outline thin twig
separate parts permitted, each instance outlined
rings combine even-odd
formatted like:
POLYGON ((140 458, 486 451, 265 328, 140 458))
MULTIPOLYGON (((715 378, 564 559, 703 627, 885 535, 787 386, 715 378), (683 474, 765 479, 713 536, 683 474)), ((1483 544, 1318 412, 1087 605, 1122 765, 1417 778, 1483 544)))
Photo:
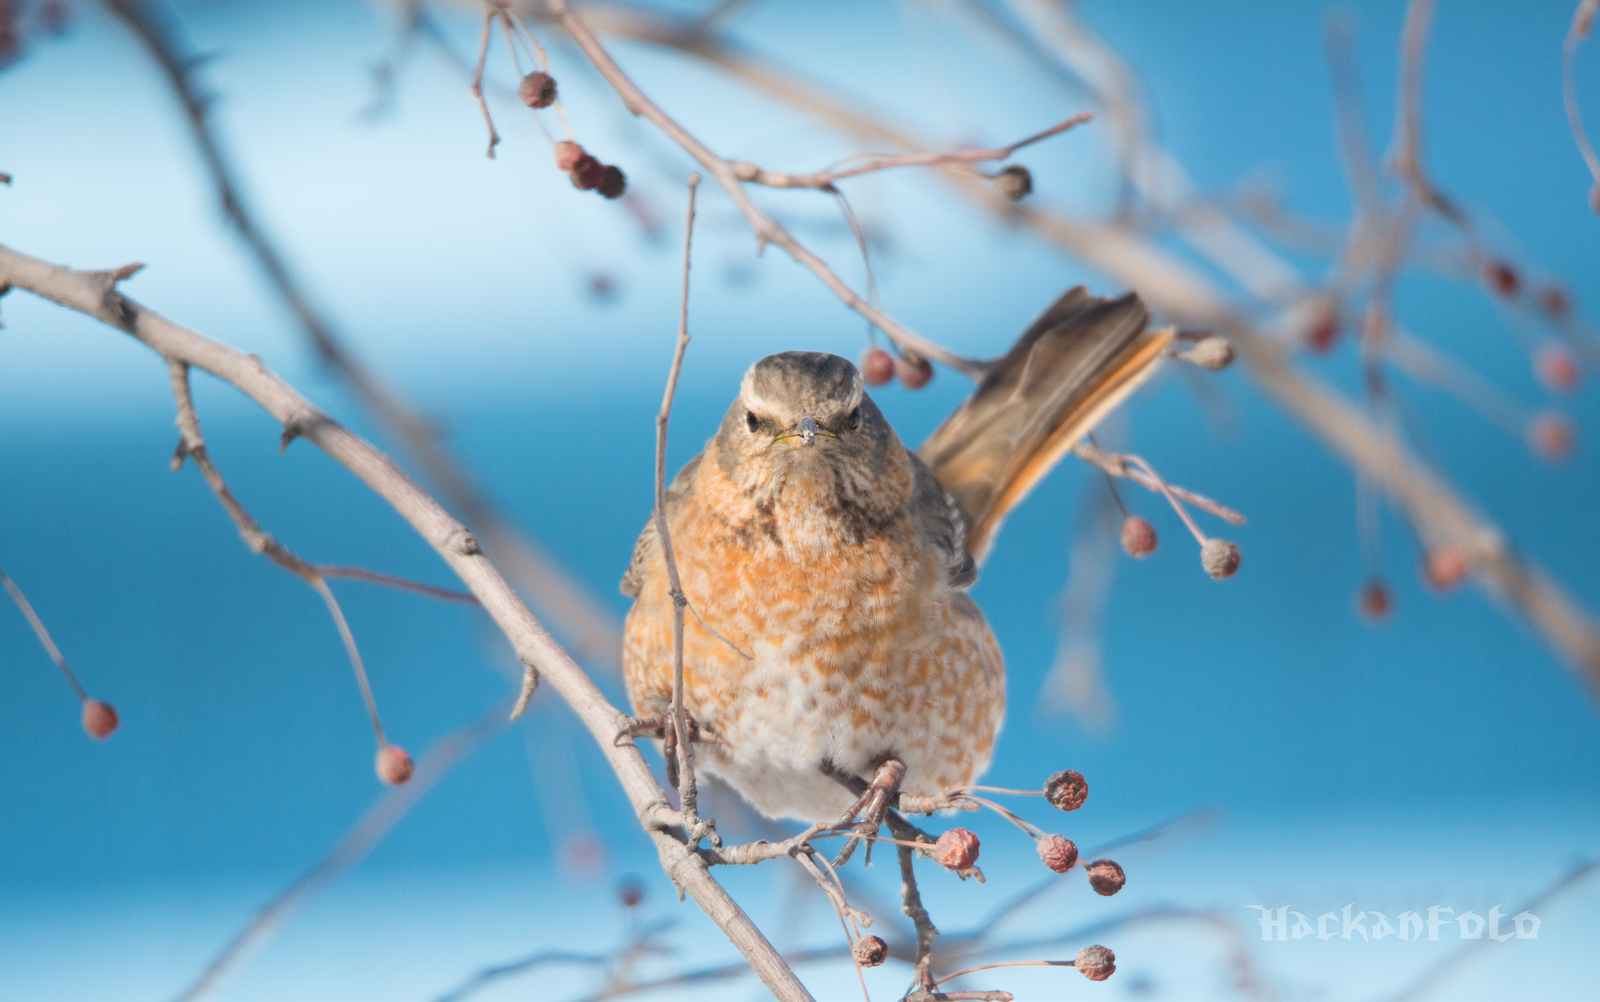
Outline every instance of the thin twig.
POLYGON ((8 592, 28 622, 43 648, 58 667, 81 702, 87 703, 89 699, 88 695, 68 666, 63 655, 20 588, 4 571, 0 569, 0 583, 8 592))
POLYGON ((1563 45, 1562 79, 1565 110, 1574 139, 1594 181, 1590 197, 1591 208, 1600 214, 1600 159, 1588 137, 1582 119, 1578 98, 1576 80, 1576 54, 1580 43, 1588 37, 1597 12, 1600 8, 1600 0, 1579 0, 1563 45))
POLYGON ((1247 518, 1238 512, 1213 500, 1182 487, 1167 483, 1152 472, 1146 472, 1147 466, 1141 458, 1133 455, 1107 452, 1087 441, 1074 444, 1072 451, 1078 458, 1102 470, 1109 476, 1127 478, 1154 493, 1168 494, 1235 525, 1245 524, 1247 518))
POLYGON ((316 565, 316 570, 325 578, 356 580, 420 594, 443 601, 450 601, 477 606, 481 603, 469 592, 437 587, 405 578, 373 571, 358 567, 322 565, 316 565))

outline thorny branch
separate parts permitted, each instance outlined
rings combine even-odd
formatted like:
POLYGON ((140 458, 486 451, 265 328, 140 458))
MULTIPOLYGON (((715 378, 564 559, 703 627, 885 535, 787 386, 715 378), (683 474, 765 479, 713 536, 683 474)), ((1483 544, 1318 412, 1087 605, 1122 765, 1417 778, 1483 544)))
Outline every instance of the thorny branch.
POLYGON ((480 534, 485 545, 508 570, 520 588, 572 643, 579 659, 615 666, 621 635, 613 617, 592 598, 585 587, 504 518, 446 447, 435 424, 384 383, 352 350, 316 306, 254 214, 211 123, 209 98, 200 91, 193 76, 202 62, 183 41, 174 16, 157 0, 104 0, 110 10, 127 24, 163 72, 180 104, 223 211, 263 271, 272 289, 289 309, 320 360, 347 383, 362 406, 406 449, 449 502, 480 534))
POLYGON ((609 702, 574 659, 554 641, 481 550, 474 536, 384 454, 317 408, 255 358, 168 321, 122 295, 101 276, 52 265, 0 246, 0 284, 26 290, 95 318, 138 339, 166 359, 208 371, 247 394, 277 420, 345 466, 399 512, 469 588, 502 631, 524 664, 535 665, 584 722, 618 779, 670 878, 698 903, 781 1002, 811 1002, 811 996, 759 930, 708 871, 706 861, 672 833, 679 820, 635 745, 613 740, 628 724, 627 717, 609 702))

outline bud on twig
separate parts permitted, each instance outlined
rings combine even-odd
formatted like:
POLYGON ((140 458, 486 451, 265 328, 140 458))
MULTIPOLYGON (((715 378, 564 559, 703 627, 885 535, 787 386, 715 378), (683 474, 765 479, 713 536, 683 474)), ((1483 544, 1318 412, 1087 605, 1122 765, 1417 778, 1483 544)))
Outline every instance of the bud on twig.
POLYGON ((880 348, 872 348, 863 354, 860 367, 864 383, 868 386, 875 387, 885 385, 893 379, 895 371, 894 358, 880 348))
POLYGON ((1023 165, 1013 164, 1007 166, 992 177, 997 193, 1009 201, 1017 202, 1032 192, 1031 172, 1023 165))
POLYGON ((932 854, 934 861, 950 870, 963 870, 971 868, 977 861, 979 854, 979 838, 969 830, 958 827, 942 833, 933 847, 932 854))
POLYGON ((410 755, 400 746, 386 743, 378 752, 376 758, 376 772, 381 781, 390 785, 402 785, 410 779, 414 770, 414 764, 410 755))
POLYGON ((1086 779, 1079 771, 1069 769, 1057 772, 1048 778, 1044 787, 1044 795, 1047 801, 1062 811, 1071 811, 1079 809, 1085 802, 1089 791, 1086 779))
POLYGON ((1236 544, 1219 538, 1211 538, 1206 540, 1201 549, 1201 563, 1206 572, 1215 579, 1229 578, 1235 574, 1240 564, 1240 553, 1236 544))
POLYGON ((1104 981, 1115 972, 1115 956, 1113 951, 1101 945, 1093 945, 1080 950, 1074 965, 1084 976, 1093 981, 1104 981))
POLYGON ((1126 878, 1122 867, 1114 861, 1107 859, 1101 859, 1085 866, 1092 888, 1101 896, 1113 896, 1125 886, 1126 878))
POLYGON ((887 944, 883 939, 875 935, 867 935, 859 938, 852 946, 852 955, 856 963, 863 967, 874 967, 882 965, 888 957, 889 952, 887 944))
POLYGON ((1120 533, 1121 546, 1127 554, 1137 559, 1141 559, 1147 556, 1157 548, 1158 538, 1153 526, 1146 520, 1137 516, 1130 516, 1124 519, 1120 533))
POLYGON ((1077 846, 1069 839, 1058 834, 1047 834, 1038 840, 1036 848, 1041 859, 1050 870, 1059 873, 1066 873, 1077 863, 1079 852, 1077 846))
POLYGON ((547 73, 537 71, 526 74, 519 87, 519 96, 530 108, 539 109, 549 107, 556 99, 557 88, 554 79, 547 73))
POLYGON ((119 723, 119 718, 115 710, 110 704, 96 700, 84 700, 81 719, 84 730, 94 738, 103 740, 111 735, 116 729, 119 723))

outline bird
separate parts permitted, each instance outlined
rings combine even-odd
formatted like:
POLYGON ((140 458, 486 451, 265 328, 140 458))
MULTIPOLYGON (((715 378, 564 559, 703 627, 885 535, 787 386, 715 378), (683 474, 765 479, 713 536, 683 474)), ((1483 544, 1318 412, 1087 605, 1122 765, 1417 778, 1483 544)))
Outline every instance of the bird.
MULTIPOLYGON (((878 812, 898 794, 928 797, 981 776, 992 758, 1006 706, 1004 659, 993 630, 968 592, 1004 518, 1073 446, 1154 372, 1175 335, 1171 329, 1150 331, 1148 310, 1134 293, 1108 300, 1078 286, 1061 295, 983 375, 972 393, 916 451, 906 447, 867 392, 855 364, 835 354, 792 350, 764 357, 750 367, 713 437, 672 479, 663 508, 689 614, 683 627, 684 706, 698 770, 720 778, 765 816, 814 823, 852 820, 868 804, 862 781, 881 787, 878 812)), ((624 624, 622 663, 639 733, 671 742, 674 599, 654 518, 640 534, 620 590, 634 600, 624 624)))

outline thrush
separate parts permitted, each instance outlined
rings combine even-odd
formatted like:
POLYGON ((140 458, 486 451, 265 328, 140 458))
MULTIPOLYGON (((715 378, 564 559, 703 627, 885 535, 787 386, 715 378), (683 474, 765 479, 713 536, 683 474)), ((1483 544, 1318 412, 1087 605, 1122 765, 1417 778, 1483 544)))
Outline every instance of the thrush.
MULTIPOLYGON (((925 797, 974 780, 988 767, 1003 720, 1006 700, 1003 656, 988 622, 967 594, 1004 518, 1079 440, 1153 372, 1172 336, 1170 331, 1147 332, 1148 313, 1135 295, 1103 300, 1078 287, 1064 294, 989 368, 970 397, 914 452, 905 446, 870 397, 854 364, 837 355, 790 350, 752 364, 714 437, 676 476, 666 493, 665 514, 690 615, 684 627, 684 700, 699 769, 722 778, 764 815, 814 822, 848 821, 869 799, 858 795, 861 779, 886 780, 902 793, 925 797)), ((640 536, 620 589, 635 600, 626 620, 622 655, 626 683, 643 731, 666 737, 673 691, 673 601, 654 519, 640 536)))

